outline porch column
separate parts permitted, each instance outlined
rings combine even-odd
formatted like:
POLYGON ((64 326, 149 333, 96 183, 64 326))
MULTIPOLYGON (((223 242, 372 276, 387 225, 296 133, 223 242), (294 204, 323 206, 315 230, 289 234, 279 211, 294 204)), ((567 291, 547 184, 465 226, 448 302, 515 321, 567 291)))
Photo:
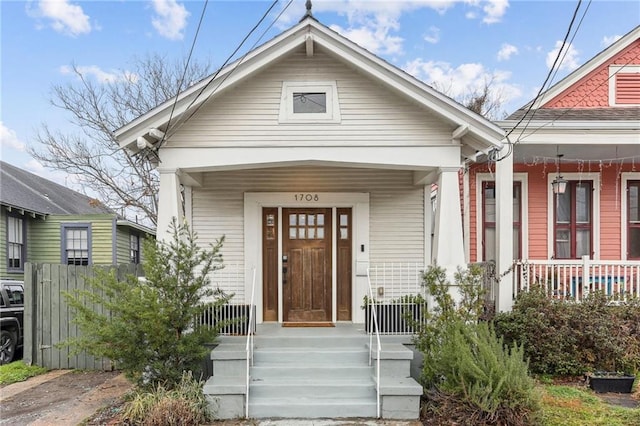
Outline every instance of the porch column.
MULTIPOLYGON (((433 254, 436 263, 447 270, 447 274, 451 280, 458 266, 465 267, 465 257, 462 224, 462 219, 458 167, 445 167, 438 170, 438 189, 436 201, 435 236, 433 254)), ((452 295, 456 301, 458 294, 452 295)))
POLYGON ((513 274, 511 270, 514 258, 513 246, 513 154, 508 154, 509 146, 505 144, 500 153, 500 161, 496 162, 496 273, 499 278, 495 295, 497 312, 511 311, 513 303, 513 274))
POLYGON ((184 211, 183 211, 180 187, 180 173, 179 169, 165 169, 159 168, 160 182, 156 237, 159 240, 166 240, 170 239, 169 228, 174 216, 180 224, 184 219, 184 211))

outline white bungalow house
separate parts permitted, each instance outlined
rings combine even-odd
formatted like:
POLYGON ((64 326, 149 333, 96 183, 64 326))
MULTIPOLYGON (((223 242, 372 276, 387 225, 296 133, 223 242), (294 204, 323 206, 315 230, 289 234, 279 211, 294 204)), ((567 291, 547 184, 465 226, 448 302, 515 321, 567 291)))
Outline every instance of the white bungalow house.
POLYGON ((160 190, 157 236, 161 239, 172 217, 186 218, 205 244, 225 234, 224 261, 257 267, 257 320, 261 321, 364 321, 359 307, 366 291, 366 268, 370 263, 407 262, 453 266, 465 265, 458 172, 464 161, 500 148, 504 130, 308 17, 294 27, 203 81, 115 132, 122 147, 135 151, 148 146, 159 154, 160 190), (297 294, 306 285, 323 294, 310 311, 288 303, 288 293, 297 294), (431 187, 436 182, 439 188, 434 219, 430 201, 431 187), (436 224, 432 247, 430 232, 433 218, 436 224), (160 148, 158 130, 166 134, 160 148))
MULTIPOLYGON (((474 161, 479 154, 503 150, 504 130, 359 46, 307 15, 295 26, 144 115, 115 132, 122 147, 132 151, 151 150, 159 157, 160 188, 157 238, 163 238, 173 217, 186 219, 205 245, 225 234, 224 262, 256 271, 255 282, 247 272, 240 281, 227 280, 222 286, 247 303, 255 291, 256 323, 266 325, 291 325, 364 324, 363 298, 369 294, 368 268, 379 264, 428 265, 436 262, 450 270, 465 265, 459 172, 466 161, 474 161), (439 188, 434 207, 431 197, 433 183, 439 188)), ((241 398, 222 403, 221 418, 247 413, 251 417, 269 416, 241 398)), ((393 407, 393 397, 382 401, 382 417, 417 418, 417 396, 409 413, 393 407)), ((505 234, 500 271, 512 264, 510 235, 505 234)), ((511 194, 498 195, 498 206, 511 210, 511 194)), ((512 185, 511 168, 501 171, 499 163, 497 177, 512 185)), ((375 411, 339 411, 333 416, 354 417, 375 411)), ((393 296, 375 286, 375 297, 393 296)), ((332 416, 326 407, 318 416, 332 416)), ((307 405, 303 415, 314 417, 307 405)), ((277 411, 276 417, 289 416, 277 411)))

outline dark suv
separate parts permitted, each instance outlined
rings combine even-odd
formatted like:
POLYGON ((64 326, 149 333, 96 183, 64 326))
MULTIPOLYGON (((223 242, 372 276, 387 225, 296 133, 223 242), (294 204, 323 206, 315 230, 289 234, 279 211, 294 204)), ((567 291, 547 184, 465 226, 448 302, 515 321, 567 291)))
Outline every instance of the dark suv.
POLYGON ((4 280, 0 280, 0 318, 1 324, 0 347, 0 365, 12 362, 15 355, 16 349, 23 346, 23 329, 24 307, 24 287, 22 281, 4 280))

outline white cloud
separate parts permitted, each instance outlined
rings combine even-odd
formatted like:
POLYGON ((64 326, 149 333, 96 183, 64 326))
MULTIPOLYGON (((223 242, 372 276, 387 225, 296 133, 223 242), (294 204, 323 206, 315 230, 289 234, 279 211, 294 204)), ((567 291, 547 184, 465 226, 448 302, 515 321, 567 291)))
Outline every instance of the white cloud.
POLYGON ((381 27, 364 27, 344 29, 336 25, 332 25, 331 28, 357 44, 375 54, 398 54, 402 53, 402 48, 403 38, 398 36, 389 35, 389 28, 381 27))
POLYGON ((563 49, 558 60, 559 66, 556 64, 559 70, 566 71, 572 71, 579 67, 579 51, 575 49, 572 45, 568 43, 563 46, 563 41, 556 41, 554 49, 547 53, 546 62, 547 66, 550 70, 561 48, 563 49))
POLYGON ((108 83, 127 80, 132 81, 136 81, 137 77, 136 75, 127 71, 123 72, 117 71, 108 72, 95 65, 85 66, 76 66, 75 69, 66 65, 59 68, 60 73, 64 75, 75 75, 76 71, 85 76, 91 76, 101 83, 108 83))
POLYGON ((187 24, 187 19, 190 14, 183 4, 179 4, 174 0, 152 0, 152 5, 156 14, 152 19, 152 24, 161 36, 171 40, 181 40, 184 36, 184 30, 187 24))
POLYGON ((618 35, 615 35, 611 36, 605 36, 601 42, 601 46, 603 47, 607 47, 611 45, 621 38, 623 36, 618 35))
POLYGON ((497 55, 498 62, 499 61, 504 61, 509 60, 512 55, 517 54, 518 54, 518 49, 517 47, 507 43, 503 43, 497 55))
POLYGON ((5 126, 3 122, 0 121, 0 147, 5 148, 10 148, 19 151, 25 151, 25 144, 20 140, 15 131, 5 126))
POLYGON ((406 64, 404 68, 408 73, 432 86, 437 90, 459 101, 472 94, 482 92, 486 84, 490 84, 491 93, 504 105, 522 96, 521 88, 508 82, 511 77, 511 72, 499 70, 488 71, 481 63, 466 63, 454 68, 448 62, 424 61, 420 58, 406 64))
POLYGON ((434 26, 430 26, 428 30, 428 33, 423 37, 426 42, 433 44, 437 44, 440 40, 440 29, 434 26))
POLYGON ((73 36, 91 33, 92 27, 89 18, 84 12, 81 6, 76 4, 72 4, 69 0, 42 0, 37 3, 36 8, 32 9, 27 4, 27 13, 31 16, 37 18, 42 18, 50 21, 49 25, 57 32, 73 36))
POLYGON ((509 0, 490 0, 482 4, 484 5, 482 8, 485 13, 483 20, 484 23, 491 24, 500 22, 506 11, 509 6, 509 0))

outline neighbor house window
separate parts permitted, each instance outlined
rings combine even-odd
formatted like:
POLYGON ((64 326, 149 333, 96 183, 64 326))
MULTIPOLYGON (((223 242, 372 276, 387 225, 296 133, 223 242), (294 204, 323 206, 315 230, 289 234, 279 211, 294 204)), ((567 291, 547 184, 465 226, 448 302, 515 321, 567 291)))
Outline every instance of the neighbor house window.
POLYGON ((90 229, 89 225, 63 225, 63 234, 62 238, 63 246, 63 262, 69 265, 89 265, 91 262, 90 256, 91 238, 90 229))
POLYGON ((628 259, 632 259, 636 260, 640 259, 640 181, 628 181, 627 198, 627 231, 628 259))
POLYGON ((336 82, 284 82, 282 88, 279 121, 283 123, 340 123, 340 112, 336 82))
POLYGON ((554 194, 554 217, 555 229, 554 235, 555 259, 578 259, 585 255, 592 256, 592 193, 593 185, 591 181, 569 181, 565 193, 561 194, 554 194))
POLYGON ((7 252, 8 258, 7 269, 13 271, 24 271, 25 249, 25 223, 23 219, 19 217, 8 215, 7 218, 7 252))
POLYGON ((138 264, 140 263, 140 239, 139 235, 134 234, 130 234, 130 259, 131 263, 138 264))
MULTIPOLYGON (((482 184, 482 233, 483 261, 495 260, 496 256, 496 193, 495 182, 491 181, 484 181, 482 184)), ((521 182, 513 182, 513 255, 515 259, 521 258, 521 229, 522 231, 521 206, 521 182)))

